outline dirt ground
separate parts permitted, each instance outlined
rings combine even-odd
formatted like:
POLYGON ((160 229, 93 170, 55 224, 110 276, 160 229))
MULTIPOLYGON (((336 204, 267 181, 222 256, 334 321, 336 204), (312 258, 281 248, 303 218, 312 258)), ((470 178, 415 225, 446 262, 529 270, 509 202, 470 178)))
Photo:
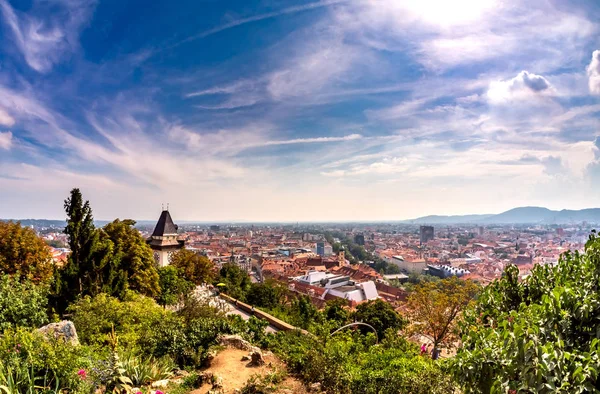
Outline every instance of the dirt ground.
MULTIPOLYGON (((277 369, 284 369, 284 364, 273 355, 265 355, 264 357, 266 364, 260 367, 247 367, 248 361, 240 361, 243 356, 248 355, 247 351, 231 348, 226 348, 218 353, 211 365, 212 366, 205 371, 209 371, 223 379, 223 390, 225 394, 234 393, 235 390, 243 387, 252 375, 264 375, 277 369)), ((300 381, 288 376, 283 382, 278 385, 279 389, 277 393, 304 394, 308 393, 300 381)), ((205 394, 209 392, 212 386, 208 383, 190 393, 191 394, 205 394)))

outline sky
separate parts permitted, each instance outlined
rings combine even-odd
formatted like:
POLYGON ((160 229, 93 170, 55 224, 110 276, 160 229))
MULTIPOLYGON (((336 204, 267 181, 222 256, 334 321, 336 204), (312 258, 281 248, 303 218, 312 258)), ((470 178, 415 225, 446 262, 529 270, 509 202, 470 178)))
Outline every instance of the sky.
POLYGON ((600 2, 590 1, 518 0, 257 0, 105 1, 83 0, 0 0, 0 217, 64 219, 63 201, 76 186, 90 202, 96 219, 111 220, 115 218, 156 219, 167 202, 175 221, 334 221, 407 219, 430 214, 498 213, 517 206, 542 206, 554 209, 600 208, 600 2))

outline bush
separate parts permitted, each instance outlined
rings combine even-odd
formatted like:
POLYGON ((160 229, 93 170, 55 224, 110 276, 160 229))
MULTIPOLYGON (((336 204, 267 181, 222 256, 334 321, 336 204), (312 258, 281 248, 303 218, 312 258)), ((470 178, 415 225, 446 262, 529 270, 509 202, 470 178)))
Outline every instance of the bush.
POLYGON ((49 339, 34 331, 30 331, 24 328, 6 330, 0 340, 0 373, 3 377, 4 382, 0 382, 0 385, 10 385, 17 389, 13 392, 26 392, 33 385, 42 385, 50 389, 63 388, 77 392, 81 392, 90 388, 77 372, 81 370, 88 370, 92 362, 92 358, 85 347, 66 344, 61 340, 49 339))
POLYGON ((77 329, 79 338, 83 343, 96 346, 101 346, 107 344, 107 337, 113 326, 122 346, 127 349, 137 349, 138 341, 152 331, 173 313, 161 308, 153 299, 129 291, 123 301, 105 294, 100 294, 92 298, 87 296, 69 307, 68 311, 73 313, 72 319, 77 329))
POLYGON ((8 275, 4 275, 0 277, 0 333, 8 328, 17 326, 30 327, 38 327, 48 322, 46 310, 48 302, 48 287, 45 285, 35 285, 29 281, 20 282, 15 278, 13 278, 8 275))
POLYGON ((150 383, 156 381, 170 378, 173 375, 176 365, 170 357, 156 358, 152 356, 146 357, 130 354, 122 359, 121 363, 125 371, 124 375, 127 376, 135 387, 139 387, 150 383))

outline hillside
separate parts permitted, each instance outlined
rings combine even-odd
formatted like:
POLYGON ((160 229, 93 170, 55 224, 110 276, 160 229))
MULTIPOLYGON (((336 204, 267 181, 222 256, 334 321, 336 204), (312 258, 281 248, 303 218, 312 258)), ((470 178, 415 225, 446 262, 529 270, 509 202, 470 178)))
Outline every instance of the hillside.
POLYGON ((600 208, 594 208, 578 210, 564 210, 556 211, 541 207, 519 207, 494 215, 490 214, 486 215, 455 215, 451 216, 435 215, 431 215, 405 221, 403 223, 422 224, 454 224, 461 223, 484 224, 560 224, 579 223, 585 221, 592 223, 600 223, 600 208))

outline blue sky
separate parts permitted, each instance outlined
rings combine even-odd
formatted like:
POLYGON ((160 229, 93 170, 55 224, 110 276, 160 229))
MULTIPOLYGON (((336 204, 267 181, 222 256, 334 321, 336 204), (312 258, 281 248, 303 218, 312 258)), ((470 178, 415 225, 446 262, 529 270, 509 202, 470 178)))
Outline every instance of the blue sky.
POLYGON ((600 5, 597 1, 425 0, 220 1, 216 0, 162 1, 0 0, 0 218, 63 218, 62 202, 72 187, 81 187, 99 219, 123 218, 152 219, 158 216, 162 203, 169 203, 176 220, 394 220, 430 214, 493 213, 524 205, 539 205, 556 209, 600 206, 600 5))

